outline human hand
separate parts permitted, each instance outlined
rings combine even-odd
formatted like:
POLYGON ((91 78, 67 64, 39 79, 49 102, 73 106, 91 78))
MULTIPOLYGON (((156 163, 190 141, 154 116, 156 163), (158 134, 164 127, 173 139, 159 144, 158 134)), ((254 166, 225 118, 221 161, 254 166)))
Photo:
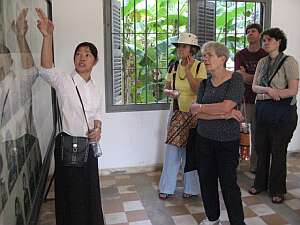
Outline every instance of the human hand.
POLYGON ((40 31, 44 37, 48 36, 53 34, 54 26, 51 20, 48 19, 48 18, 41 8, 36 8, 36 12, 39 18, 39 20, 37 22, 37 26, 40 31))
POLYGON ((12 21, 11 27, 14 33, 18 36, 25 36, 28 30, 28 24, 26 19, 28 12, 28 8, 23 8, 25 9, 22 9, 15 22, 15 20, 12 21))
POLYGON ((234 109, 232 111, 224 115, 224 119, 228 120, 229 119, 234 119, 238 121, 239 122, 245 121, 244 120, 244 118, 241 112, 241 111, 234 109))
POLYGON ((190 71, 191 68, 194 62, 194 59, 190 56, 188 56, 187 59, 187 63, 185 67, 185 71, 187 72, 190 71))
POLYGON ((280 98, 278 90, 274 88, 269 87, 267 90, 267 93, 273 100, 278 101, 280 100, 280 98))
POLYGON ((199 111, 201 107, 201 104, 196 103, 192 103, 194 104, 191 104, 189 111, 193 114, 197 114, 199 111))
POLYGON ((175 99, 179 97, 180 93, 180 92, 176 90, 164 89, 164 92, 167 96, 175 99))
POLYGON ((244 66, 240 66, 240 71, 245 72, 246 72, 246 70, 244 66))
POLYGON ((98 142, 100 140, 101 136, 101 130, 100 128, 96 128, 92 130, 90 130, 90 132, 88 134, 88 138, 89 140, 98 142))

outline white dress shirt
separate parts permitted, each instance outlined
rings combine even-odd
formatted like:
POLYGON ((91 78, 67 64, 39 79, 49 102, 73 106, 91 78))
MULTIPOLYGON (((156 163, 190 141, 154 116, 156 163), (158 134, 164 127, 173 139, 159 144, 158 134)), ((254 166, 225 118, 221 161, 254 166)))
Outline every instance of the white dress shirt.
POLYGON ((0 142, 2 142, 10 140, 14 140, 22 136, 26 133, 31 132, 27 129, 29 129, 31 121, 30 122, 30 112, 32 101, 32 93, 31 89, 34 82, 37 76, 37 71, 35 67, 25 70, 21 69, 16 75, 12 70, 5 76, 4 80, 0 81, 0 142))
POLYGON ((60 71, 55 68, 47 69, 41 68, 39 72, 42 78, 47 82, 55 89, 58 100, 59 107, 62 120, 62 131, 68 133, 69 135, 86 137, 88 132, 88 128, 85 119, 83 111, 78 94, 77 93, 75 85, 76 84, 80 94, 85 110, 90 130, 94 128, 94 120, 101 120, 101 98, 100 93, 96 87, 96 84, 92 77, 87 83, 75 70, 70 74, 60 71))

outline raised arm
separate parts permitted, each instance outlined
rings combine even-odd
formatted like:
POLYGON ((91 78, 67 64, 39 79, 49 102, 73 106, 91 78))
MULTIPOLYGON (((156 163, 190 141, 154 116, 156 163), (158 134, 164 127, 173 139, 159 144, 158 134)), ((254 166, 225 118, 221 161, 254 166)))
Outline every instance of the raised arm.
POLYGON ((28 12, 28 8, 23 8, 25 9, 22 9, 16 21, 14 20, 11 25, 12 30, 13 30, 16 35, 17 40, 21 58, 22 68, 24 69, 28 69, 33 67, 34 66, 34 62, 32 54, 27 41, 26 36, 28 29, 28 24, 26 18, 28 12))
POLYGON ((201 80, 204 80, 200 78, 194 78, 191 71, 192 66, 194 62, 194 61, 191 56, 188 56, 187 60, 188 62, 186 66, 183 68, 185 68, 185 72, 187 80, 188 81, 192 91, 195 93, 197 93, 200 85, 201 80))
POLYGON ((43 36, 43 40, 41 56, 41 66, 48 69, 53 67, 53 50, 52 52, 53 44, 53 33, 54 27, 52 21, 50 21, 44 12, 40 8, 36 8, 36 12, 39 18, 37 25, 38 28, 43 36))

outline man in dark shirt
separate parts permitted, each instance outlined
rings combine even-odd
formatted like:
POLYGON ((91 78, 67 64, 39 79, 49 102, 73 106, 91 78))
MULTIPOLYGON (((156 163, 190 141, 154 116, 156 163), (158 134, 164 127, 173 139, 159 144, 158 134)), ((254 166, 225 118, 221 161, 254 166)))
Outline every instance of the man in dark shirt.
POLYGON ((245 110, 245 114, 246 122, 251 124, 251 147, 250 170, 254 174, 256 170, 257 159, 256 161, 256 152, 254 147, 255 119, 255 99, 256 95, 252 90, 252 83, 258 61, 264 57, 268 55, 261 47, 260 38, 260 34, 262 31, 262 26, 259 24, 251 24, 246 27, 246 31, 248 46, 236 53, 234 60, 235 64, 235 71, 239 72, 242 76, 244 81, 245 87, 245 92, 244 96, 246 109, 245 110))

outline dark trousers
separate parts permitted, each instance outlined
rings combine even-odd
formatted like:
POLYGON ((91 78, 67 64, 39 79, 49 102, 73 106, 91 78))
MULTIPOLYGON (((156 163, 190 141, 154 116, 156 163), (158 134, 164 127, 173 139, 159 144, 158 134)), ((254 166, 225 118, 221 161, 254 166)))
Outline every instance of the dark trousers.
POLYGON ((218 180, 219 180, 223 197, 227 211, 229 219, 231 225, 244 225, 244 216, 241 198, 241 194, 239 186, 237 184, 237 174, 236 169, 239 163, 239 140, 227 142, 221 142, 208 139, 197 135, 197 146, 198 172, 200 181, 201 193, 206 215, 209 220, 213 221, 218 219, 220 215, 220 207, 218 191, 218 180))
POLYGON ((286 162, 287 148, 297 124, 298 118, 296 108, 295 106, 289 117, 290 119, 286 124, 282 124, 278 127, 273 127, 264 125, 256 124, 255 143, 256 144, 255 148, 258 156, 256 175, 254 183, 254 187, 258 190, 265 190, 269 189, 271 196, 279 195, 286 193, 286 177, 287 173, 286 162))

